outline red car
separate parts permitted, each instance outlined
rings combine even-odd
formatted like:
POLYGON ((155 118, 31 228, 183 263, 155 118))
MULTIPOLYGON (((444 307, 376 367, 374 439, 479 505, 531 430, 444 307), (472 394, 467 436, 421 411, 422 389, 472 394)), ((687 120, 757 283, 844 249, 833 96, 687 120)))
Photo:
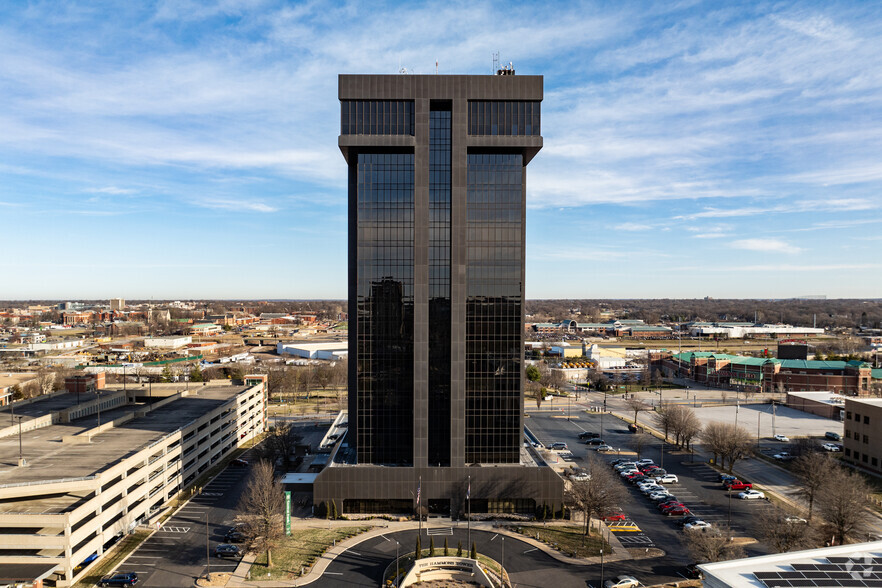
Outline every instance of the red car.
POLYGON ((625 514, 621 511, 611 511, 604 514, 601 518, 605 521, 621 521, 626 519, 625 514))
POLYGON ((679 506, 665 511, 666 516, 685 516, 690 514, 690 510, 684 506, 679 506))
POLYGON ((639 468, 641 472, 646 473, 648 473, 657 469, 660 469, 660 467, 656 465, 648 465, 643 467, 639 468))
POLYGON ((753 488, 751 483, 746 483, 737 481, 729 485, 728 488, 733 491, 741 491, 753 488))
POLYGON ((659 510, 663 512, 667 512, 673 509, 680 508, 685 508, 684 504, 680 502, 667 502, 669 503, 664 503, 659 506, 659 510))

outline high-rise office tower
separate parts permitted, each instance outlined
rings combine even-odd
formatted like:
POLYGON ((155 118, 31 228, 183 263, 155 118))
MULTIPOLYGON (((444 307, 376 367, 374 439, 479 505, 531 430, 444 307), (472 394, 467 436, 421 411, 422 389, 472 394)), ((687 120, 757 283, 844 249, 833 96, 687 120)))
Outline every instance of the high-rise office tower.
POLYGON ((561 480, 523 444, 523 350, 526 166, 543 145, 540 132, 541 76, 516 76, 507 69, 504 75, 465 76, 413 75, 340 75, 341 129, 339 145, 348 165, 349 221, 349 342, 350 356, 348 433, 332 464, 317 479, 314 491, 316 503, 332 501, 345 512, 396 512, 412 510, 420 493, 422 506, 436 512, 461 513, 469 479, 473 512, 513 511, 528 512, 543 504, 561 504, 561 480))

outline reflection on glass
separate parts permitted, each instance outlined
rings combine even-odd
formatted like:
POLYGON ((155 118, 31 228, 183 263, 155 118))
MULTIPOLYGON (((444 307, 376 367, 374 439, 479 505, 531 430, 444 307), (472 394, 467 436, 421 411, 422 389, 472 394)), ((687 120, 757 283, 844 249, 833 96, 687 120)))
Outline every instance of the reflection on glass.
POLYGON ((413 193, 413 154, 359 154, 356 173, 357 232, 358 240, 356 268, 357 280, 357 388, 355 392, 357 408, 357 458, 359 463, 413 465, 413 193))
POLYGON ((468 154, 467 230, 466 381, 466 428, 465 455, 467 463, 518 463, 521 444, 520 417, 521 373, 521 305, 523 286, 521 279, 522 239, 523 157, 519 154, 468 154))

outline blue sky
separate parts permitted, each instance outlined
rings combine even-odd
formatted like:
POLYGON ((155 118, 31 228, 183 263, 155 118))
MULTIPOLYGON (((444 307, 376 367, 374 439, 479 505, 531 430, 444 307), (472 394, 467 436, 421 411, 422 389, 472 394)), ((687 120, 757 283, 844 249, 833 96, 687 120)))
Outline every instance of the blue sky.
POLYGON ((336 145, 339 128, 337 73, 435 73, 480 74, 489 73, 494 50, 522 74, 544 74, 543 133, 545 147, 528 167, 528 298, 779 297, 819 294, 837 297, 882 297, 882 5, 876 2, 465 2, 409 3, 245 0, 142 2, 5 2, 0 9, 0 196, 0 298, 344 298, 346 294, 346 167, 336 145))

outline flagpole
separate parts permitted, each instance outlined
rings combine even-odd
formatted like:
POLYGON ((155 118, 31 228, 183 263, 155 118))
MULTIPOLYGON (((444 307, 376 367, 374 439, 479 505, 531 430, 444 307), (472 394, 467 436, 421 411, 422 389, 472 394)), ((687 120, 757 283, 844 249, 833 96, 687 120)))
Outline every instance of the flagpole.
POLYGON ((468 549, 471 550, 470 522, 470 474, 468 477, 467 503, 468 511, 467 518, 468 540, 468 549))

